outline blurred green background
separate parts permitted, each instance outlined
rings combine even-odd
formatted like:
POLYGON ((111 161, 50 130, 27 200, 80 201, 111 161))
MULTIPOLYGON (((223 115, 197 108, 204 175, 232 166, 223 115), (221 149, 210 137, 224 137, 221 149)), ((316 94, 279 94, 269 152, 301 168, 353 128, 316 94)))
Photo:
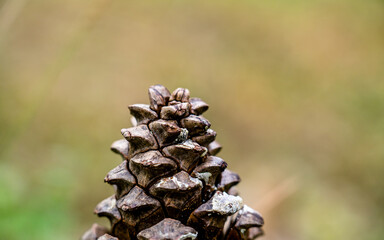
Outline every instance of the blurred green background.
POLYGON ((261 212, 266 220, 266 239, 384 239, 384 3, 372 0, 256 1, 167 1, 83 0, 50 1, 46 0, 0 0, 0 237, 7 240, 22 240, 78 239, 93 222, 108 223, 92 214, 95 204, 113 193, 113 188, 102 182, 106 173, 120 162, 120 157, 110 152, 109 147, 114 140, 121 138, 120 129, 131 126, 127 106, 134 103, 147 103, 147 87, 160 82, 172 90, 178 87, 189 88, 193 96, 201 97, 211 106, 206 115, 225 149, 218 155, 229 163, 229 168, 242 176, 240 191, 247 204, 261 212))

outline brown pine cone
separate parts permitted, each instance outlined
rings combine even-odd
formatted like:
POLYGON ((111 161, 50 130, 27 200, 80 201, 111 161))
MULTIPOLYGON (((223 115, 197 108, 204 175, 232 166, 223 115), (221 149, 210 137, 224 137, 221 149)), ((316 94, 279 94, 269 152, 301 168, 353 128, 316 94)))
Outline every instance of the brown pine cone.
POLYGON ((135 126, 120 130, 125 139, 115 141, 111 147, 112 151, 121 155, 123 162, 108 173, 104 180, 115 187, 115 194, 99 203, 95 210, 96 215, 106 217, 110 220, 111 228, 107 229, 96 224, 82 236, 82 240, 191 240, 195 239, 240 240, 249 240, 254 239, 263 234, 262 227, 263 219, 259 213, 245 205, 234 187, 241 180, 237 174, 227 170, 227 163, 222 159, 215 156, 221 149, 220 144, 215 141, 216 132, 210 129, 211 123, 201 115, 208 109, 208 105, 199 98, 190 98, 190 93, 188 89, 178 88, 171 94, 162 84, 149 87, 149 95, 150 105, 140 104, 135 104, 128 107, 134 119, 135 126))

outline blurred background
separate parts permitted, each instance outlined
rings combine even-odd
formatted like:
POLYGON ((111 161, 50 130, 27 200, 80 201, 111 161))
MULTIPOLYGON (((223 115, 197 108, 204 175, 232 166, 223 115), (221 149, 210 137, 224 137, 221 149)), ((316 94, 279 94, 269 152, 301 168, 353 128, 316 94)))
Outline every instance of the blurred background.
POLYGON ((43 0, 0 0, 0 237, 7 240, 57 240, 78 239, 95 221, 107 225, 107 221, 93 215, 94 205, 113 193, 113 188, 102 182, 106 173, 120 162, 120 157, 110 152, 109 147, 114 140, 121 138, 120 128, 130 127, 128 105, 148 102, 147 87, 159 83, 172 90, 178 87, 189 88, 193 96, 202 97, 211 107, 205 115, 218 133, 217 139, 224 147, 219 156, 228 162, 230 169, 240 174, 242 179, 239 189, 246 203, 262 213, 266 222, 264 239, 290 239, 294 240, 319 239, 384 239, 384 233, 384 17, 384 2, 379 0, 267 1, 168 1, 80 0, 53 1, 43 0))

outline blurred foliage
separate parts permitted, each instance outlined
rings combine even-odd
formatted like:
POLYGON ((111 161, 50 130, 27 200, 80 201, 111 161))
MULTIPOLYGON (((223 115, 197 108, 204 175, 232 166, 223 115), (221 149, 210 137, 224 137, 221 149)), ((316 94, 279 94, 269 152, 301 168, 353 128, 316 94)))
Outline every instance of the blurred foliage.
POLYGON ((94 205, 114 192, 102 181, 105 174, 120 162, 120 158, 109 151, 108 145, 120 137, 119 129, 130 126, 127 105, 147 101, 147 87, 157 82, 170 88, 185 87, 211 105, 207 114, 225 150, 220 154, 243 179, 239 187, 244 200, 262 213, 266 220, 266 239, 384 239, 384 186, 382 178, 384 171, 384 7, 382 1, 367 0, 261 1, 151 1, 73 0, 59 1, 37 0, 0 0, 0 236, 6 240, 37 239, 77 239, 95 221, 107 224, 106 220, 99 220, 92 213, 94 205))

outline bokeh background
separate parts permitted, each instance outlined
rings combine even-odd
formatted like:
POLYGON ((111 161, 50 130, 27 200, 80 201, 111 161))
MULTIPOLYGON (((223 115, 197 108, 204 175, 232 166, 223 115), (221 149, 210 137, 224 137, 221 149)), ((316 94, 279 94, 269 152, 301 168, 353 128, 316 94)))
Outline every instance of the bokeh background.
POLYGON ((224 148, 220 155, 243 178, 239 188, 246 203, 261 212, 265 218, 266 239, 290 239, 294 240, 319 239, 384 239, 384 233, 384 5, 383 1, 365 0, 221 1, 168 1, 82 0, 51 1, 47 0, 0 0, 0 237, 7 240, 57 240, 78 239, 93 222, 108 223, 93 215, 94 206, 113 192, 112 188, 103 182, 104 175, 120 162, 120 157, 110 152, 109 147, 114 140, 121 138, 120 129, 131 126, 127 106, 134 103, 147 103, 147 87, 160 82, 172 90, 178 87, 189 88, 193 96, 201 97, 211 106, 206 115, 224 148))

